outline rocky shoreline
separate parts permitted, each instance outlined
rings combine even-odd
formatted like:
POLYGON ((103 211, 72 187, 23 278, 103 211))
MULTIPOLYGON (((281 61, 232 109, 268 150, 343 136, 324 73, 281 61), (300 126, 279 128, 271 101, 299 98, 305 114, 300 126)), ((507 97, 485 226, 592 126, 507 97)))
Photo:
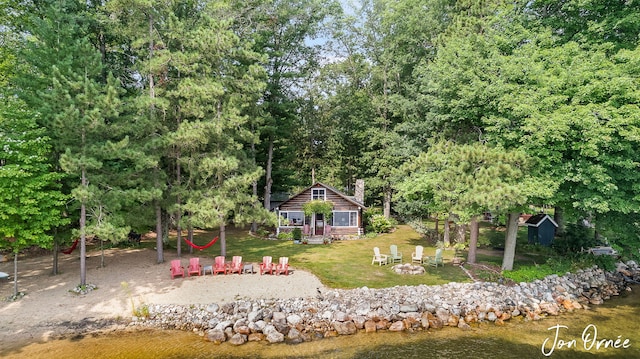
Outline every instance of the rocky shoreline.
POLYGON ((561 276, 551 275, 541 280, 509 286, 491 282, 453 283, 436 286, 398 286, 390 288, 372 289, 365 287, 349 290, 319 290, 315 298, 272 299, 249 299, 220 304, 198 305, 147 305, 140 311, 146 314, 132 319, 128 327, 170 329, 199 332, 209 341, 217 343, 227 342, 236 345, 252 341, 259 341, 296 343, 341 335, 350 335, 358 332, 395 331, 419 331, 429 329, 438 329, 447 326, 469 329, 471 324, 479 322, 494 322, 497 326, 517 316, 528 320, 538 320, 542 317, 579 309, 587 309, 592 305, 598 305, 625 290, 630 290, 628 283, 640 281, 640 270, 637 263, 630 261, 626 263, 619 263, 616 271, 610 272, 594 267, 561 276))

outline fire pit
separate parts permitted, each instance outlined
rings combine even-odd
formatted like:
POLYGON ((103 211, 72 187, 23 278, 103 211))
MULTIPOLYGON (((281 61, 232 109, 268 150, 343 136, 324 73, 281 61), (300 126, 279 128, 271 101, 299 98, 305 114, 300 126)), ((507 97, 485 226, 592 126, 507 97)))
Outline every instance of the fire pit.
POLYGON ((404 263, 406 264, 400 264, 396 265, 391 268, 393 271, 399 274, 414 274, 412 275, 420 274, 424 274, 425 270, 423 266, 419 265, 415 265, 408 263, 404 263))

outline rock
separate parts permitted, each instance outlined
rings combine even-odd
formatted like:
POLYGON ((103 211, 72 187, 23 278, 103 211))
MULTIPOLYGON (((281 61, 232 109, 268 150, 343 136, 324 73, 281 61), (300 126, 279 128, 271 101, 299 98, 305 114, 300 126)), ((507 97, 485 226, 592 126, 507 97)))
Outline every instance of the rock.
POLYGON ((354 323, 357 329, 363 329, 366 321, 366 318, 363 316, 356 316, 352 318, 352 320, 354 323))
POLYGON ((366 333, 369 333, 376 332, 377 329, 376 324, 375 322, 371 320, 367 320, 364 324, 364 328, 366 333))
POLYGON ((554 302, 552 303, 541 303, 540 306, 541 311, 545 312, 550 315, 555 316, 559 315, 559 309, 558 305, 554 302))
POLYGON ((219 344, 226 341, 226 337, 224 331, 219 329, 212 329, 207 332, 207 340, 214 343, 219 344))
POLYGON ((303 339, 301 335, 300 331, 295 328, 291 328, 293 329, 290 329, 287 335, 287 338, 289 342, 294 343, 299 343, 303 342, 303 339))
POLYGON ((267 334, 265 339, 270 343, 276 343, 283 342, 285 337, 284 334, 274 330, 275 331, 272 331, 267 334))
POLYGON ((229 340, 229 343, 235 345, 240 345, 246 343, 247 339, 247 336, 239 333, 235 333, 229 340))
POLYGON ((458 328, 465 330, 469 330, 472 328, 463 320, 459 320, 458 323, 458 328))
POLYGON ((248 341, 253 342, 261 341, 265 339, 265 335, 261 333, 252 333, 248 335, 248 341))
POLYGON ((286 319, 288 324, 294 326, 302 322, 302 318, 300 315, 294 314, 288 315, 286 319))
POLYGON ((413 312, 418 312, 418 306, 415 304, 404 304, 400 306, 400 312, 406 313, 413 312))
POLYGON ((393 323, 392 323, 390 327, 389 326, 389 331, 400 332, 398 331, 403 331, 405 328, 405 323, 402 321, 398 321, 393 323))
POLYGON ((348 321, 346 322, 335 322, 333 323, 333 327, 335 330, 339 335, 349 335, 354 334, 358 331, 355 325, 352 321, 348 321))

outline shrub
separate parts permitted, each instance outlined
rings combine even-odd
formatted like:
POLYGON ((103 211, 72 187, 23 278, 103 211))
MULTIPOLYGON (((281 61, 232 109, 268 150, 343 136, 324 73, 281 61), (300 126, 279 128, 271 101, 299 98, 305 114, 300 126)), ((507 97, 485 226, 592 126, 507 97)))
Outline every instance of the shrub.
POLYGON ((292 232, 280 232, 277 236, 278 239, 281 240, 290 240, 294 237, 293 236, 292 232))
POLYGON ((503 271, 503 276, 512 280, 515 282, 530 282, 538 279, 542 279, 547 276, 553 274, 562 275, 571 270, 573 265, 571 261, 566 260, 553 257, 555 258, 549 258, 545 264, 536 264, 528 266, 523 266, 511 271, 503 271))
POLYGON ((372 231, 378 233, 388 233, 396 226, 393 220, 387 218, 380 214, 371 217, 370 220, 368 231, 372 231))
POLYGON ((292 239, 298 241, 302 239, 302 232, 300 228, 294 228, 291 233, 292 235, 292 239))
POLYGON ((595 246, 597 242, 593 234, 593 230, 581 224, 568 224, 566 227, 565 233, 560 237, 555 240, 553 246, 559 254, 575 257, 581 250, 595 246))

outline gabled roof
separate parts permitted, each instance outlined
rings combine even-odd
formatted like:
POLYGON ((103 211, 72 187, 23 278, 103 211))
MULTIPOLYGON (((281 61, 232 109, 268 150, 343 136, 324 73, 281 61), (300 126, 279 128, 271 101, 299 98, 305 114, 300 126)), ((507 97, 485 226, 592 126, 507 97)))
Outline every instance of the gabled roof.
POLYGON ((366 210, 366 206, 358 201, 352 196, 347 196, 342 192, 333 187, 320 182, 317 182, 312 185, 307 187, 280 204, 282 205, 288 202, 292 199, 313 188, 320 186, 325 188, 338 195, 347 201, 353 204, 361 207, 366 210))
POLYGON ((545 220, 549 220, 557 229, 558 225, 549 215, 544 213, 541 213, 530 217, 525 223, 528 226, 535 227, 539 227, 545 220))

